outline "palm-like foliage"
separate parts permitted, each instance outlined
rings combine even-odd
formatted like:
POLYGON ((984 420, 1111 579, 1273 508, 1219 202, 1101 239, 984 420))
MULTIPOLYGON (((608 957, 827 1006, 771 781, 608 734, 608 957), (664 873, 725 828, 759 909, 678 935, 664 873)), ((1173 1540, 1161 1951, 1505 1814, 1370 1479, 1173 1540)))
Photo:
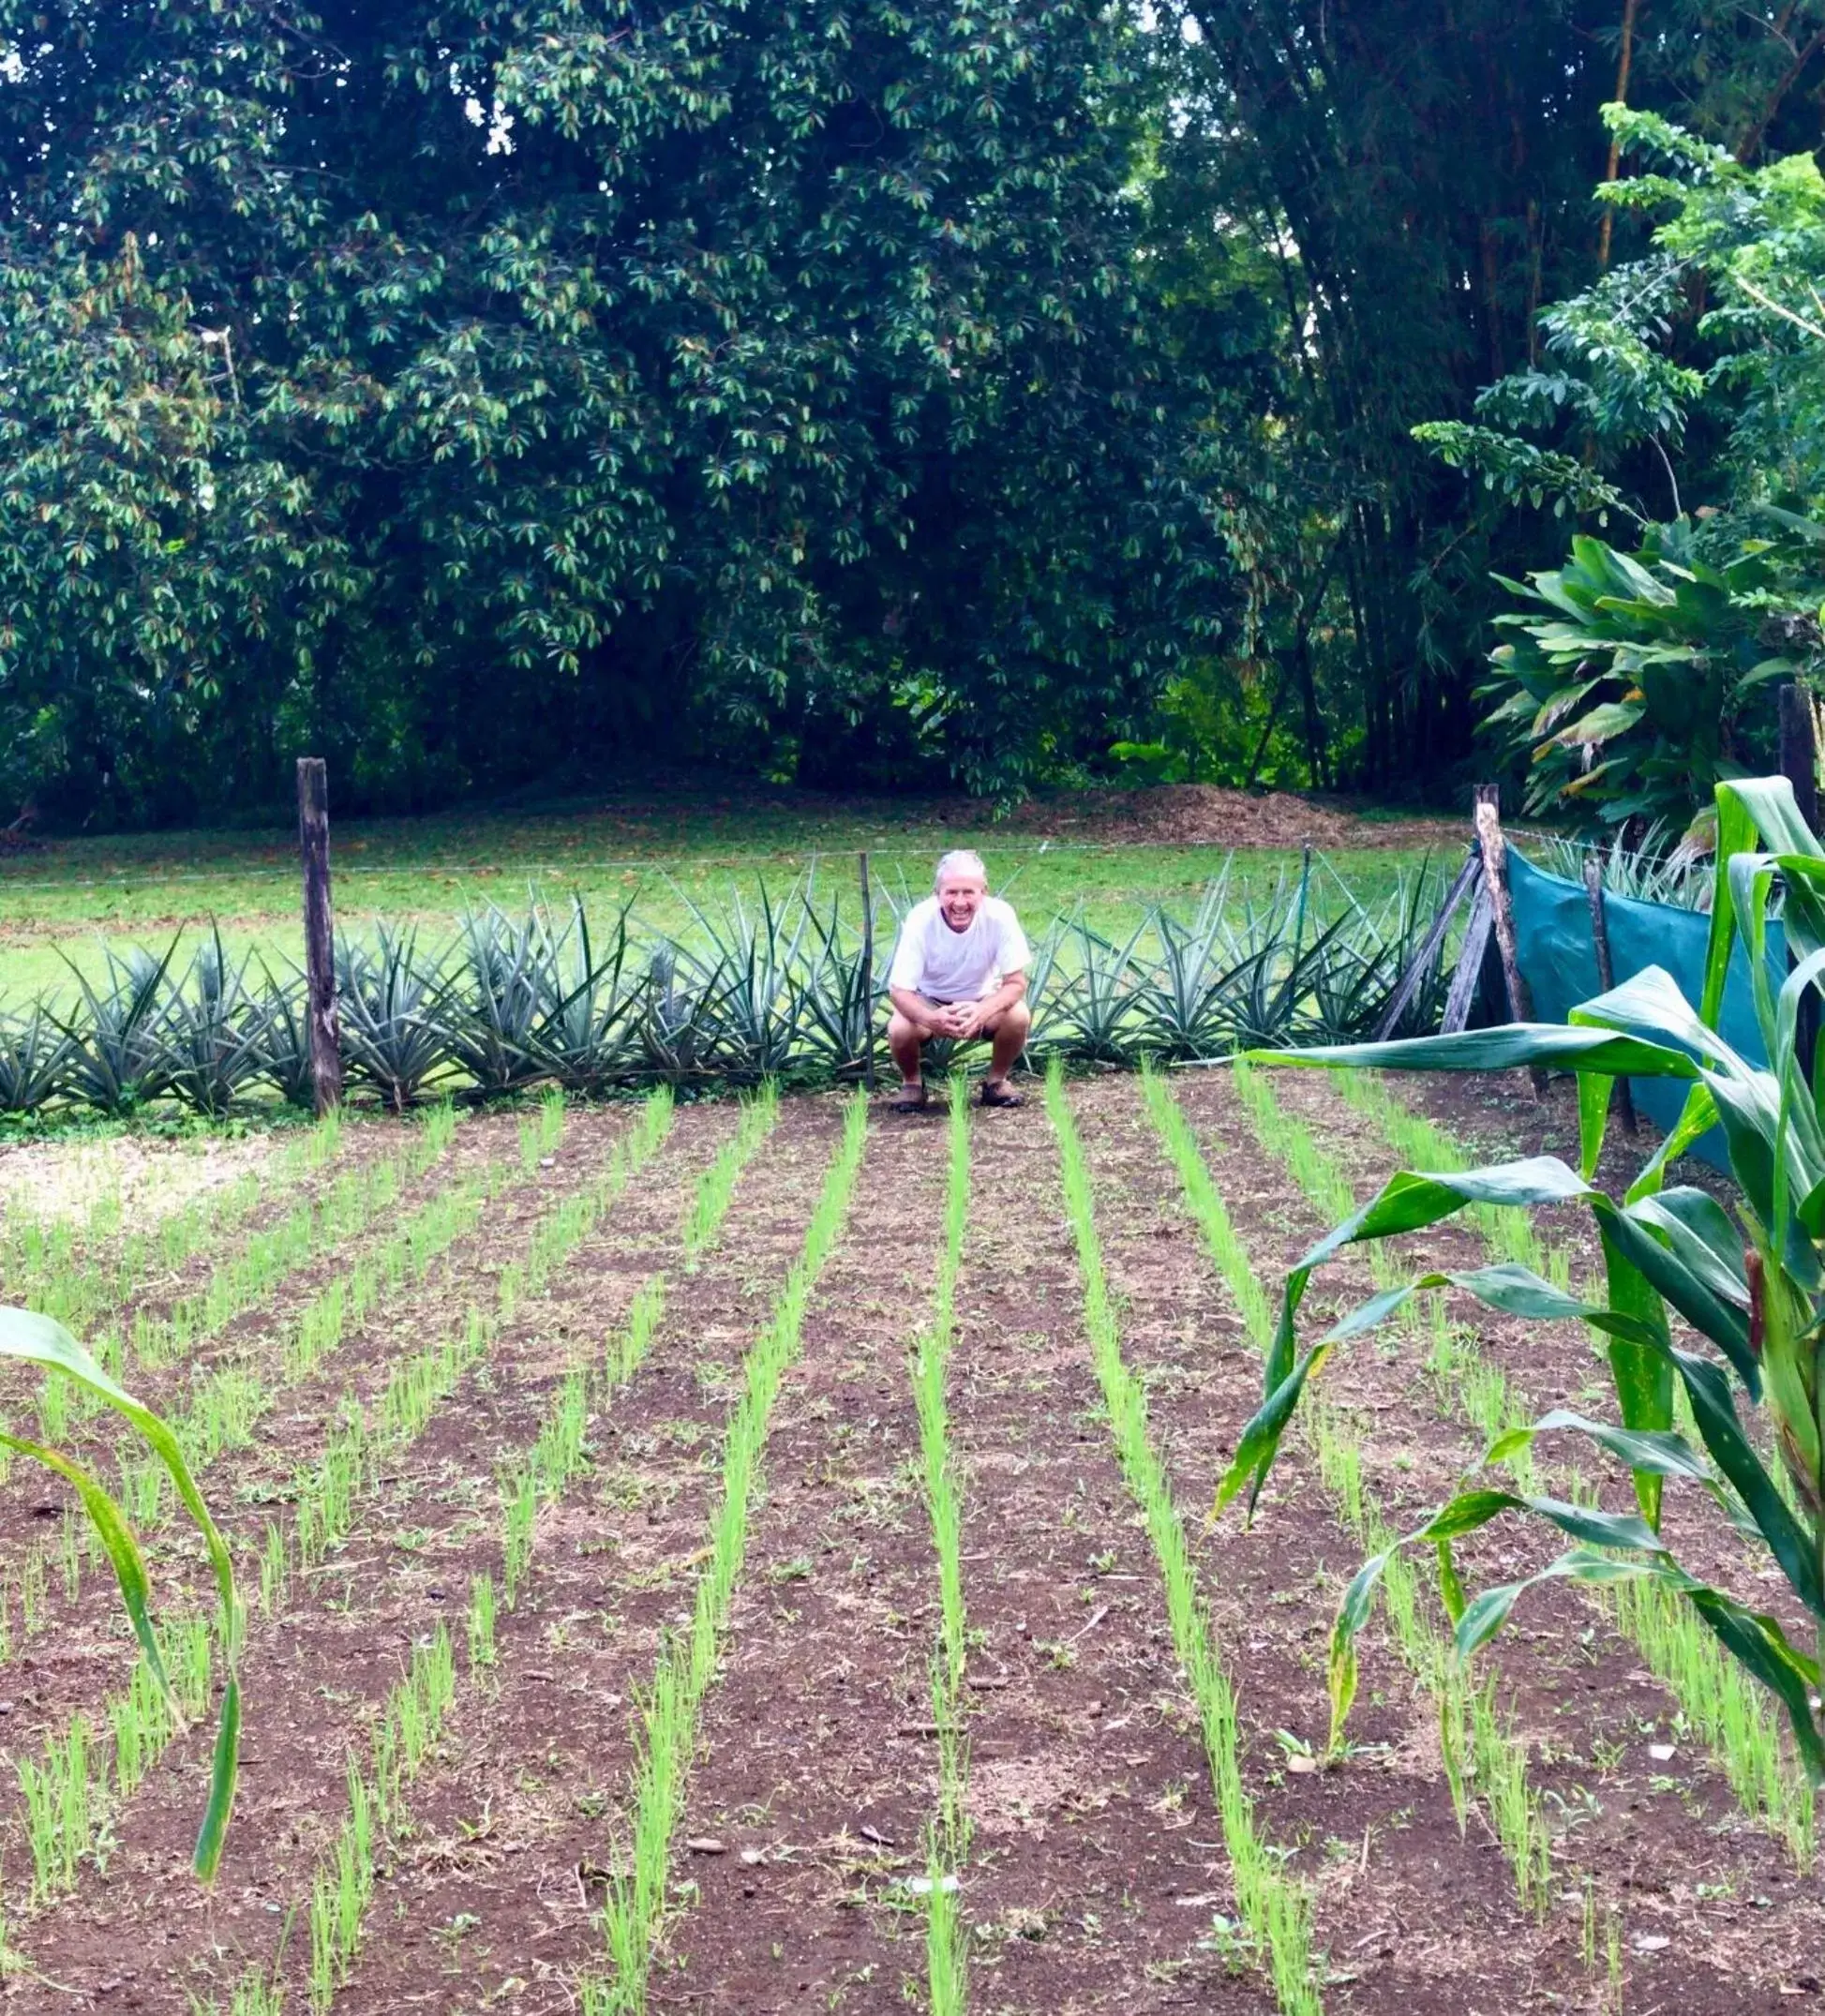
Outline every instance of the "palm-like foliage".
POLYGON ((574 899, 567 929, 556 936, 546 935, 553 968, 546 1007, 531 1040, 537 1062, 564 1089, 587 1095, 599 1094, 625 1080, 633 1049, 630 1026, 640 1004, 640 989, 628 980, 627 910, 621 910, 600 955, 580 899, 574 899))
POLYGON ((708 1026, 705 1053, 717 1074, 741 1085, 782 1075, 793 1066, 801 1049, 802 993, 796 983, 812 913, 809 889, 796 903, 797 916, 788 929, 785 905, 777 905, 763 886, 753 912, 736 895, 716 920, 687 898, 687 903, 711 948, 702 954, 687 945, 678 948, 678 962, 691 971, 708 1026))
POLYGON ((868 970, 860 935, 846 932, 834 899, 826 917, 806 903, 812 944, 802 968, 795 979, 797 1023, 807 1057, 840 1083, 860 1075, 881 1031, 876 1007, 886 988, 883 969, 868 970))
POLYGON ((449 1061, 484 1097, 515 1093, 549 1076, 540 1051, 540 1038, 557 1007, 558 954, 543 909, 535 903, 522 919, 510 918, 494 906, 464 917, 458 939, 456 965, 441 991, 439 1023, 449 1061))
MULTIPOLYGON (((1484 1070, 1539 1063, 1578 1074, 1582 1168, 1546 1157, 1455 1174, 1399 1172, 1377 1196, 1307 1254, 1288 1278, 1262 1408, 1246 1428, 1218 1500, 1258 1495, 1300 1395, 1333 1349, 1383 1320, 1415 1292, 1454 1283, 1496 1309, 1531 1320, 1581 1320, 1606 1342, 1620 1420, 1604 1424, 1563 1407, 1499 1440, 1485 1459, 1499 1463, 1544 1433, 1579 1434, 1633 1472, 1638 1510, 1626 1515, 1483 1485, 1461 1492, 1399 1543, 1438 1548, 1444 1594, 1466 1656, 1498 1630, 1524 1588, 1549 1577, 1594 1582, 1648 1579, 1690 1603, 1734 1657, 1781 1700, 1809 1777, 1825 1785, 1820 1657, 1825 1651, 1825 1120, 1803 1070, 1797 1037, 1803 997, 1825 979, 1825 849, 1802 820, 1784 779, 1719 786, 1719 872, 1703 1002, 1696 1013, 1666 972, 1651 967, 1572 1011, 1569 1023, 1264 1055, 1261 1062, 1484 1070), (1438 1276, 1376 1295, 1298 1352, 1296 1319, 1311 1273, 1347 1245, 1412 1232, 1474 1202, 1518 1206, 1581 1202, 1595 1217, 1607 1266, 1607 1298, 1591 1305, 1513 1263, 1438 1276), (1753 1543, 1813 1625, 1814 1646, 1794 1645, 1778 1617, 1683 1569, 1660 1533, 1661 1492, 1668 1479, 1708 1492, 1725 1521, 1753 1543), (1680 1121, 1620 1198, 1593 1185, 1615 1075, 1673 1078, 1690 1087, 1680 1121), (1463 1600, 1451 1558, 1455 1540, 1516 1509, 1543 1518, 1576 1543, 1539 1575, 1463 1600), (1739 937, 1747 949, 1766 1066, 1747 1061, 1715 1033, 1730 951, 1739 937), (1704 1189, 1666 1185, 1670 1159, 1704 1131, 1722 1125, 1738 1190, 1730 1212, 1704 1189), (1776 884, 1783 885, 1791 976, 1773 974, 1767 956, 1767 915, 1776 884), (1738 1410, 1760 1410, 1783 1478, 1775 1477, 1738 1410), (1674 1384, 1683 1389, 1701 1448, 1675 1430, 1674 1384), (1668 1311, 1681 1316, 1709 1349, 1693 1351, 1674 1342, 1668 1311)), ((1333 1708, 1340 1719, 1354 1689, 1354 1644, 1389 1556, 1369 1561, 1345 1592, 1332 1645, 1333 1708)))
POLYGON ((337 982, 345 1068, 351 1083, 369 1084, 392 1111, 401 1113, 423 1098, 452 1060, 446 1011, 456 985, 440 962, 421 961, 417 954, 415 931, 381 926, 371 948, 338 938, 337 948, 337 982))
POLYGON ((256 1000, 262 1032, 257 1061, 257 1076, 274 1087, 288 1105, 308 1110, 314 1106, 315 1085, 310 1052, 307 985, 303 971, 294 965, 288 975, 277 976, 262 964, 262 985, 256 1000))
MULTIPOLYGON (((1632 838, 1623 834, 1597 850, 1602 888, 1620 896, 1707 913, 1713 901, 1713 869, 1710 859, 1681 844, 1679 834, 1664 820, 1655 820, 1632 838)), ((1586 844, 1569 837, 1551 836, 1530 845, 1528 850, 1547 871, 1575 883, 1582 879, 1587 853, 1586 844)))
POLYGON ((35 1004, 22 1019, 0 1019, 0 1113, 30 1113, 50 1102, 61 1088, 73 1040, 42 1004, 35 1004))

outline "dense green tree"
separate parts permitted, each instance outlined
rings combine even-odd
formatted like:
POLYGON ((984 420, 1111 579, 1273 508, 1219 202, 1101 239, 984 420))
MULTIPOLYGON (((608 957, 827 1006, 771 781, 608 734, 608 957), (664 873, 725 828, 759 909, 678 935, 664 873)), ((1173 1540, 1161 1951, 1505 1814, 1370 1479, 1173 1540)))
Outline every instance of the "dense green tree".
MULTIPOLYGON (((1490 574, 1547 565, 1563 551, 1561 529, 1466 487, 1412 437, 1416 424, 1473 420, 1480 387, 1546 363, 1545 310, 1595 280, 1612 246, 1592 190, 1614 166, 1600 111, 1626 77, 1630 100, 1669 112, 1744 162, 1818 142, 1825 60, 1825 0, 1725 6, 1721 0, 1548 0, 1523 8, 1485 0, 1174 0, 1195 171, 1230 217, 1251 225, 1282 294, 1286 345, 1300 359, 1279 442, 1293 507, 1273 527, 1287 585, 1281 605, 1309 612, 1276 639, 1279 670, 1316 692, 1306 739, 1314 769, 1330 754, 1343 779, 1380 789, 1438 777, 1471 753, 1489 616, 1500 600, 1490 574)), ((1625 218, 1612 249, 1629 259, 1646 235, 1625 218)))
POLYGON ((292 749, 325 745, 366 797, 405 800, 632 751, 720 754, 787 773, 847 772, 858 743, 1003 791, 1102 746, 1188 652, 1242 613, 1264 319, 1163 308, 1143 253, 1146 156, 1161 87, 1139 32, 1119 10, 1004 0, 930 7, 573 0, 331 7, 290 16, 258 4, 101 6, 0 6, 0 722, 11 785, 113 815, 168 816, 273 792, 292 749))

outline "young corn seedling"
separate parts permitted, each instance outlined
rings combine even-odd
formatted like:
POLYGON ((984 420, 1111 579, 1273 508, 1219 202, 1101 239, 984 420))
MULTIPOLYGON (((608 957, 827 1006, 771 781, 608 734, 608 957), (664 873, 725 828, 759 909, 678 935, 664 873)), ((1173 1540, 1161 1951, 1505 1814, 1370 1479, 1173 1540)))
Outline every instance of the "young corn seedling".
MULTIPOLYGON (((450 1640, 441 1629, 436 1640, 416 1652, 411 1671, 391 1697, 375 1731, 369 1772, 351 1767, 349 1816, 330 1859, 318 1871, 312 1887, 310 1981, 313 2008, 325 2009, 352 1964, 372 1891, 370 1838, 394 1834, 403 1824, 402 1795, 418 1772, 455 1696, 457 1678, 450 1640)), ((363 1458, 411 1438, 469 1367, 485 1355, 504 1322, 510 1287, 490 1319, 472 1309, 462 1332, 396 1368, 374 1411, 379 1428, 364 1435, 363 1458)), ((558 1491, 581 1463, 587 1387, 581 1372, 567 1376, 530 1458, 518 1471, 514 1502, 523 1505, 524 1539, 508 1536, 507 1600, 530 1560, 540 1487, 558 1491)), ((560 1207, 532 1233, 548 1271, 562 1264, 609 1203, 661 1146, 672 1122, 671 1094, 664 1088, 651 1097, 641 1119, 591 1193, 594 1208, 582 1216, 560 1207)), ((496 1662, 496 1589, 491 1576, 474 1578, 465 1624, 471 1678, 496 1662)), ((299 1530, 325 1533, 337 1525, 337 1510, 307 1512, 336 1494, 320 1488, 300 1493, 299 1530)), ((645 1306, 656 1310, 657 1298, 649 1294, 645 1306)))
POLYGON ((322 1198, 304 1200, 274 1226, 259 1231, 241 1250, 218 1265, 203 1288, 175 1303, 164 1318, 136 1317, 133 1335, 136 1357, 152 1367, 170 1364, 241 1313, 265 1299, 285 1278, 318 1257, 363 1232, 395 1203, 404 1187, 426 1173, 446 1150, 456 1121, 448 1107, 438 1109, 407 1143, 386 1158, 340 1176, 322 1198))
POLYGON ((448 1632, 441 1625, 433 1638, 415 1647, 407 1674, 390 1694, 374 1730, 367 1771, 352 1758, 348 1772, 349 1810, 326 1866, 320 1867, 313 1881, 309 1915, 311 1943, 310 1981, 312 2009, 325 2010, 351 1970, 374 1888, 377 1843, 391 1840, 398 1828, 401 1792, 416 1778, 434 1747, 455 1694, 455 1660, 448 1632))
POLYGON ((20 1759, 16 1769, 25 1806, 28 1844, 34 1869, 31 1900, 35 1904, 75 1887, 82 1860, 93 1850, 96 1837, 97 1798, 93 1780, 92 1734, 86 1721, 80 1715, 72 1719, 61 1738, 48 1745, 39 1763, 20 1759))
POLYGON ((497 1658, 496 1638, 496 1600, 493 1577, 486 1573, 472 1577, 471 1598, 466 1625, 469 1660, 471 1673, 495 1664, 497 1658))
MULTIPOLYGON (((300 1482, 293 1540, 299 1567, 313 1566, 352 1530, 355 1502, 377 1460, 374 1429, 358 1409, 349 1408, 316 1472, 300 1482)), ((452 1390, 464 1369, 485 1351, 496 1329, 472 1311, 461 1333, 397 1368, 377 1408, 382 1422, 396 1424, 407 1411, 397 1398, 402 1388, 424 1397, 425 1405, 410 1410, 411 1433, 422 1427, 434 1402, 452 1390)), ((650 1100, 640 1121, 621 1143, 596 1192, 603 1203, 634 1174, 665 1136, 671 1116, 669 1094, 650 1100)), ((143 1769, 168 1738, 133 1712, 131 1681, 127 1699, 111 1702, 108 1716, 117 1740, 126 1733, 127 1775, 143 1769)), ((289 1582, 292 1563, 283 1541, 270 1527, 262 1562, 262 1599, 277 1608, 289 1582)), ((209 1641, 193 1620, 175 1642, 196 1648, 199 1656, 187 1664, 198 1695, 206 1697, 209 1669, 209 1641)), ((238 1695, 231 1665, 230 1684, 232 1704, 238 1710, 238 1695)), ((212 1852, 219 1854, 219 1820, 212 1852)), ((183 1485, 194 1495, 186 1471, 183 1485)), ((178 1461, 175 1437, 170 1454, 178 1461)), ((388 1441, 398 1440, 396 1426, 388 1441)))
POLYGON ((1309 1899, 1260 1834, 1240 1772, 1234 1697, 1201 1597, 1189 1543, 1149 1428, 1144 1386, 1124 1362, 1119 1327, 1104 1271, 1090 1174, 1060 1070, 1055 1066, 1046 1074, 1046 1109, 1058 1142, 1066 1206, 1077 1251, 1086 1330, 1123 1479, 1143 1517, 1161 1574, 1174 1650, 1188 1679, 1199 1716, 1240 1916, 1263 1951, 1279 2005, 1290 2016, 1316 2016, 1322 2005, 1313 1977, 1309 1899))
POLYGON ((868 1113, 861 1099, 849 1100, 843 1137, 825 1181, 798 1257, 768 1322, 745 1356, 743 1391, 731 1414, 725 1442, 721 1501, 711 1524, 708 1562, 700 1577, 691 1624, 664 1646, 651 1687, 638 1708, 630 1864, 613 1880, 605 1920, 611 1976, 582 1984, 583 2007, 620 2016, 645 2009, 653 1943, 663 1911, 671 1840, 682 1805, 683 1781, 694 1750, 698 1708, 714 1674, 718 1646, 744 1558, 749 1517, 776 1392, 800 1348, 803 1318, 812 1291, 844 1224, 865 1143, 868 1113))
MULTIPOLYGON (((510 1470, 502 1480, 503 1600, 511 1610, 532 1561, 538 1507, 556 1500, 584 1466, 591 1385, 586 1370, 578 1366, 566 1375, 528 1459, 510 1470)), ((740 1177, 777 1122, 777 1090, 770 1081, 746 1103, 736 1132, 697 1179, 682 1241, 694 1265, 718 1239, 740 1177)), ((611 1343, 606 1359, 611 1385, 630 1379, 649 1349, 664 1308, 666 1279, 663 1270, 649 1277, 634 1296, 625 1323, 611 1343)))
POLYGON ((722 1146, 698 1186, 683 1240, 686 1269, 694 1272, 709 1244, 713 1242, 729 1207, 740 1176, 758 1144, 776 1125, 778 1100, 777 1083, 770 1078, 745 1105, 736 1134, 722 1146))

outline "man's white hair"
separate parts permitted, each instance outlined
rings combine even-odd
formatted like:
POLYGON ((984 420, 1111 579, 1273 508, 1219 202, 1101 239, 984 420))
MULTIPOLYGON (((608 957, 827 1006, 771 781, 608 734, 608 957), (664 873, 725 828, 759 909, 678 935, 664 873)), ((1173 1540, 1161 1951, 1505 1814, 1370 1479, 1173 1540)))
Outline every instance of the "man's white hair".
POLYGON ((980 880, 986 887, 987 877, 986 866, 979 854, 970 849, 956 849, 946 852, 938 860, 934 878, 934 890, 940 889, 946 876, 952 874, 968 874, 980 880))

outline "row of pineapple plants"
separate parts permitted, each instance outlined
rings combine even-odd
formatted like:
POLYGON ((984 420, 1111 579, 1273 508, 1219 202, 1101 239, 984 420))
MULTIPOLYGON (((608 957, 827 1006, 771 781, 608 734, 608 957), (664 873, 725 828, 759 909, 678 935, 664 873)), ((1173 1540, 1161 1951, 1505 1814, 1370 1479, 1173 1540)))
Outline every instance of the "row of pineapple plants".
MULTIPOLYGON (((442 1095, 478 1101, 551 1083, 582 1097, 651 1085, 852 1083, 884 1059, 887 975, 897 903, 885 898, 871 951, 836 903, 804 884, 785 896, 699 911, 682 938, 637 933, 626 909, 599 930, 581 904, 472 913, 446 943, 395 923, 337 940, 336 964, 342 1065, 351 1088, 396 1112, 442 1095)), ((1034 1056, 1120 1064, 1217 1056, 1255 1045, 1355 1040, 1375 1028, 1430 923, 1438 877, 1422 871, 1371 907, 1321 862, 1254 897, 1219 874, 1189 917, 1149 905, 1126 934, 1104 934, 1079 914, 1055 918, 1036 933, 1029 979, 1034 1056)), ((256 1101, 310 1106, 313 1095, 303 975, 229 949, 214 928, 193 951, 106 948, 97 976, 72 965, 67 988, 0 1011, 0 1115, 86 1110, 120 1116, 164 1105, 216 1118, 256 1101)), ((1401 1019, 1408 1034, 1435 1026, 1451 975, 1438 961, 1401 1019)))

